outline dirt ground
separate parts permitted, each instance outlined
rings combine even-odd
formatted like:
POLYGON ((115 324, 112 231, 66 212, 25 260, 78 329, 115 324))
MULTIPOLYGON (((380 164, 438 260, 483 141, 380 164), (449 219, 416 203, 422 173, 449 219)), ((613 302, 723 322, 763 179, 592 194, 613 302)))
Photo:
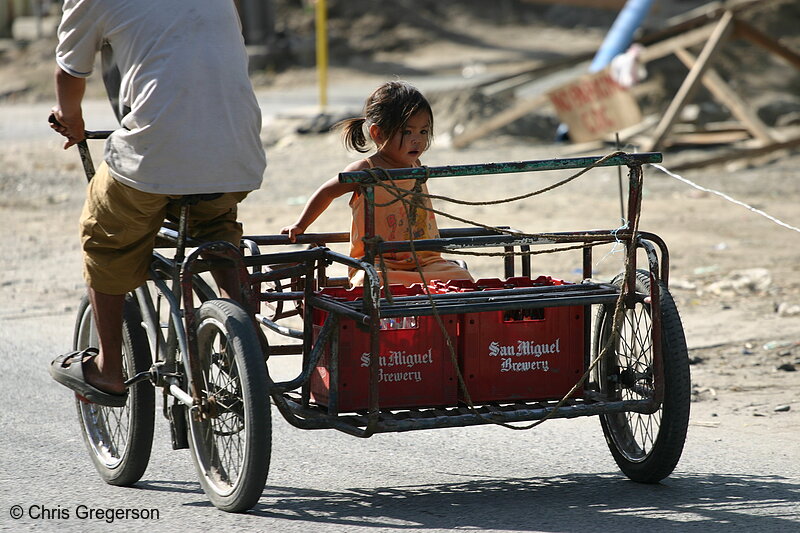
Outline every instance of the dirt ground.
MULTIPOLYGON (((660 235, 670 247, 670 286, 683 320, 692 363, 693 425, 748 427, 768 435, 776 432, 800 435, 800 269, 800 182, 796 178, 800 155, 796 150, 751 167, 739 165, 684 172, 682 176, 708 189, 720 191, 793 227, 789 229, 723 197, 691 187, 655 168, 646 168, 641 229, 660 235)), ((6 96, 0 104, 0 222, 4 229, 0 238, 5 253, 0 257, 1 328, 13 328, 15 318, 33 316, 70 321, 83 289, 76 224, 83 197, 82 175, 77 153, 61 151, 59 139, 44 134, 22 140, 14 138, 16 111, 48 100, 48 81, 21 84, 7 64, 0 71, 0 82, 6 96), (10 90, 15 83, 28 89, 10 90)), ((600 27, 560 28, 543 24, 533 33, 528 26, 506 24, 501 29, 472 23, 464 33, 483 35, 483 40, 423 39, 417 48, 376 52, 370 69, 338 64, 331 73, 331 83, 360 84, 365 96, 377 83, 405 70, 391 65, 415 67, 409 77, 422 78, 456 68, 511 69, 560 41, 570 40, 574 48, 595 49, 604 34, 600 27)), ((264 186, 242 204, 241 217, 247 234, 272 234, 294 220, 306 199, 318 184, 343 168, 356 155, 345 152, 336 134, 300 135, 289 131, 281 116, 266 119, 264 136, 269 162, 264 186)), ((621 226, 618 171, 600 168, 570 184, 533 199, 501 206, 473 207, 439 204, 445 211, 490 225, 508 225, 528 231, 567 231, 621 226)), ((422 161, 431 166, 471 163, 528 160, 571 155, 570 146, 553 144, 526 136, 502 134, 485 138, 460 152, 436 141, 422 161)), ((503 198, 535 190, 566 176, 562 173, 531 174, 434 180, 429 186, 433 193, 470 200, 503 198)), ((293 69, 284 73, 254 75, 259 97, 273 97, 314 83, 313 69, 293 69)), ((564 253, 534 258, 534 273, 579 281, 580 257, 564 253)), ((341 231, 349 227, 349 211, 344 200, 337 201, 311 229, 315 231, 341 231)), ((611 247, 595 252, 596 278, 608 280, 621 269, 621 253, 611 247)), ((499 277, 499 262, 469 258, 470 269, 479 277, 499 277)), ((40 64, 49 44, 34 45, 36 60, 15 51, 13 61, 51 72, 40 64)), ((665 152, 663 166, 669 169, 673 162, 699 151, 665 152)), ((101 92, 95 82, 88 96, 100 98, 101 92)), ((440 218, 440 227, 462 226, 440 218)), ((68 339, 54 340, 56 353, 68 339)))

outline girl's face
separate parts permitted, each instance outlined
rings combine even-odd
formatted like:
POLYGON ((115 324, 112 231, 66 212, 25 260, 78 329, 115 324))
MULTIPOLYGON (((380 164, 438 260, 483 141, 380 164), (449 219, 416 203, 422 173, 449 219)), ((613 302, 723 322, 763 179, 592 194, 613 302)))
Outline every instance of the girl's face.
POLYGON ((378 127, 377 135, 373 135, 378 143, 379 147, 378 153, 386 160, 399 168, 413 167, 427 148, 430 140, 430 115, 425 111, 420 111, 411 116, 403 128, 390 139, 382 138, 378 127))

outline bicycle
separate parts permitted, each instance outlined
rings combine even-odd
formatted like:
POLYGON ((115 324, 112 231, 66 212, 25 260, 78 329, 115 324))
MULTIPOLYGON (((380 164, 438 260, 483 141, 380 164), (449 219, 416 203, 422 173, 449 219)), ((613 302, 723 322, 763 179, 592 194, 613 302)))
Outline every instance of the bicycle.
MULTIPOLYGON (((100 477, 111 485, 128 486, 137 482, 145 472, 151 452, 156 410, 155 389, 162 389, 164 416, 169 420, 173 449, 189 448, 204 492, 215 506, 226 511, 237 512, 251 508, 260 497, 268 473, 271 438, 271 422, 266 370, 259 339, 249 312, 238 302, 220 298, 200 274, 217 268, 233 266, 246 276, 239 249, 227 242, 196 242, 188 237, 188 217, 191 204, 211 198, 207 194, 181 197, 177 225, 167 222, 159 231, 159 246, 173 246, 175 253, 171 258, 154 249, 149 281, 126 296, 123 314, 123 366, 129 393, 127 404, 121 408, 104 407, 75 398, 83 437, 100 477), (195 307, 195 296, 201 303, 195 307)), ((75 351, 98 345, 90 301, 85 296, 79 306, 73 341, 75 351)), ((94 170, 87 142, 77 144, 88 180, 92 178, 94 170)), ((111 133, 86 131, 86 139, 105 139, 111 133)))
MULTIPOLYGON (((147 465, 153 436, 156 386, 163 391, 163 413, 170 423, 173 448, 189 448, 204 491, 215 506, 226 511, 244 511, 255 505, 265 485, 271 454, 271 400, 287 422, 298 429, 333 429, 364 439, 380 433, 490 424, 539 423, 550 418, 599 417, 608 446, 620 470, 635 482, 656 483, 670 475, 681 457, 688 425, 691 387, 687 348, 678 310, 668 288, 669 256, 666 245, 657 235, 638 230, 643 164, 661 162, 661 154, 616 154, 611 156, 390 170, 386 178, 416 179, 625 165, 629 167, 628 222, 623 229, 527 234, 505 227, 442 229, 439 238, 411 242, 367 239, 366 258, 354 258, 329 250, 327 243, 349 242, 348 232, 300 235, 296 243, 311 245, 305 250, 287 249, 287 235, 244 236, 241 250, 228 243, 197 243, 186 236, 190 197, 182 204, 178 225, 166 224, 158 235, 176 249, 171 259, 154 250, 150 281, 127 296, 124 310, 123 347, 129 395, 126 407, 117 409, 77 402, 82 431, 95 466, 106 483, 129 486, 140 479, 147 465), (381 253, 499 247, 504 265, 504 279, 479 280, 474 285, 439 284, 382 287, 375 265, 381 253), (531 276, 531 247, 555 244, 583 251, 583 281, 576 283, 531 276), (626 249, 625 271, 609 283, 593 281, 592 246, 618 244, 626 249), (245 305, 218 298, 201 274, 224 266, 237 270, 245 305), (295 378, 278 382, 269 378, 268 357, 300 354, 300 367, 295 378), (365 287, 348 289, 346 278, 329 277, 328 267, 363 269, 365 287), (255 324, 277 333, 289 342, 268 346, 255 324), (636 269, 638 251, 644 251, 648 269, 636 269), (515 274, 515 256, 520 256, 521 276, 515 274), (278 247, 281 251, 262 253, 260 247, 278 247), (297 330, 288 319, 303 321, 297 330), (389 376, 396 364, 405 368, 389 376)), ((90 306, 85 298, 78 313, 74 343, 77 350, 95 343, 90 306)), ((363 171, 340 174, 339 180, 360 182, 368 198, 381 177, 363 171)), ((93 173, 86 143, 79 145, 87 176, 93 173)), ((366 216, 367 236, 373 236, 373 221, 366 216)))

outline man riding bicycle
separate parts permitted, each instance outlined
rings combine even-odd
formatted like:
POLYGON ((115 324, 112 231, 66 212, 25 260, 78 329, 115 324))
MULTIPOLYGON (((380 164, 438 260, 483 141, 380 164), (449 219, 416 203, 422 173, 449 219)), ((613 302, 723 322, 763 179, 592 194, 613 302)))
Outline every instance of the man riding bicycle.
MULTIPOLYGON (((53 109, 53 129, 67 138, 64 149, 84 139, 84 123, 81 106, 88 76, 92 73, 98 50, 110 45, 120 74, 119 102, 121 125, 106 141, 103 161, 89 185, 80 223, 85 275, 100 346, 58 356, 49 367, 52 377, 88 400, 105 406, 124 406, 127 397, 122 370, 122 312, 125 295, 146 280, 156 235, 171 206, 170 202, 185 195, 223 193, 215 199, 193 206, 189 226, 191 237, 206 240, 224 240, 238 245, 243 231, 237 219, 237 204, 260 185, 267 161, 260 141, 261 115, 248 75, 247 56, 234 2, 214 0, 138 0, 65 0, 62 20, 59 27, 55 79, 57 102, 53 109)), ((241 294, 232 270, 220 270, 213 273, 223 296, 239 299, 241 294)))

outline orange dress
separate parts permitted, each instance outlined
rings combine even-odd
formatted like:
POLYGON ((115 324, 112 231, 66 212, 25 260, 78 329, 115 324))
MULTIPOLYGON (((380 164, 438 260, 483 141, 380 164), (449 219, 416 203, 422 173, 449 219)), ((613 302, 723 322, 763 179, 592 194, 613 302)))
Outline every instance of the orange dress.
MULTIPOLYGON (((409 240, 409 233, 416 240, 440 238, 435 215, 430 209, 431 205, 430 198, 421 198, 422 206, 411 205, 407 207, 385 188, 376 185, 374 189, 375 199, 375 234, 387 241, 409 240), (406 213, 407 208, 411 213, 411 224, 406 213)), ((411 251, 384 254, 383 259, 387 272, 381 272, 381 261, 377 257, 374 264, 382 277, 387 278, 390 284, 400 284, 408 286, 415 283, 425 282, 433 280, 473 280, 468 271, 454 262, 444 259, 438 251, 416 251, 416 259, 411 251)), ((365 229, 365 196, 358 190, 353 195, 349 204, 352 210, 352 222, 350 236, 350 256, 359 259, 363 258, 365 249, 363 240, 365 229)), ((364 271, 351 268, 349 274, 351 286, 363 285, 364 271)), ((415 184, 414 179, 392 181, 392 185, 411 191, 415 184)), ((424 182, 421 186, 421 193, 428 194, 427 188, 424 182)), ((367 158, 371 169, 373 163, 367 158)))

